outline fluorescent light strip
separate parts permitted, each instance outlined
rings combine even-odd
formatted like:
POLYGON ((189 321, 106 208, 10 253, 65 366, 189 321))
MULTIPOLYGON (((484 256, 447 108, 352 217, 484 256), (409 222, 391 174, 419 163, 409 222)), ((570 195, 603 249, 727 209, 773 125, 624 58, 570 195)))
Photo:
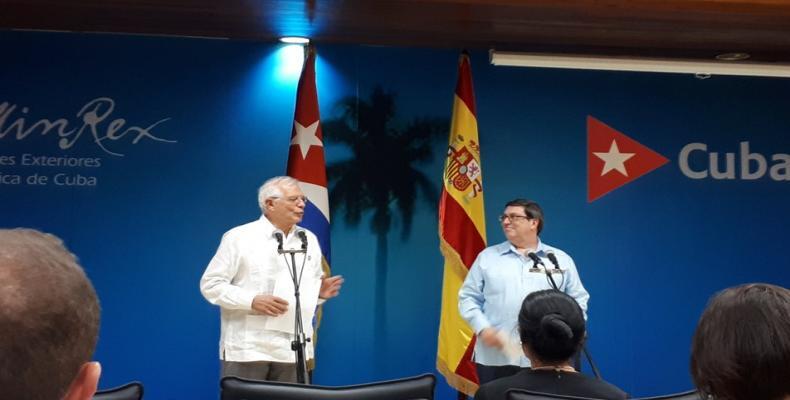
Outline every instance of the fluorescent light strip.
POLYGON ((497 66, 509 66, 574 69, 623 71, 696 74, 711 75, 759 76, 768 77, 790 77, 790 64, 779 64, 725 61, 711 62, 674 60, 662 59, 572 56, 549 54, 502 52, 491 50, 490 55, 491 64, 497 66))

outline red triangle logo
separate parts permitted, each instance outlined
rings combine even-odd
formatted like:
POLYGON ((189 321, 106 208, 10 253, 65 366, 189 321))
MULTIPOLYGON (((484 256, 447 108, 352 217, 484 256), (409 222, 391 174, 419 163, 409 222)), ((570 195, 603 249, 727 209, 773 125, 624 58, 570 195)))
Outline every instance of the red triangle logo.
POLYGON ((587 201, 591 202, 616 189, 666 164, 670 160, 591 116, 587 117, 587 156, 588 188, 587 201))

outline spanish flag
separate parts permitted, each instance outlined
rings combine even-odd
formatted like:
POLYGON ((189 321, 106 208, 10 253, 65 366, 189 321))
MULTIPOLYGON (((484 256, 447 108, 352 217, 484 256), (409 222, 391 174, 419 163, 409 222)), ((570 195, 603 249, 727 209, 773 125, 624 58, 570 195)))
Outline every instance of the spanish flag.
POLYGON ((479 382, 472 359, 475 340, 474 332, 461 317, 458 306, 458 292, 476 257, 486 246, 482 177, 475 103, 469 55, 464 51, 459 60, 459 69, 454 101, 449 143, 443 176, 443 186, 439 208, 439 225, 440 247, 445 260, 442 296, 442 306, 438 341, 437 368, 451 386, 461 392, 471 395, 476 392, 479 382))

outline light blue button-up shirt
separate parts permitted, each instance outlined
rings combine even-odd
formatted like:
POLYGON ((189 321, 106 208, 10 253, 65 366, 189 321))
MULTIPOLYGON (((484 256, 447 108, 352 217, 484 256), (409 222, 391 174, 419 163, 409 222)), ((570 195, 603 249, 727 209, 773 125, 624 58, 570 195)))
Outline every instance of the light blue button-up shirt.
MULTIPOLYGON (((484 249, 474 262, 459 292, 459 310, 461 315, 477 334, 485 328, 492 327, 507 334, 514 343, 520 343, 517 325, 518 316, 523 300, 529 293, 553 288, 541 266, 540 272, 529 272, 533 267, 533 261, 524 255, 520 254, 510 242, 507 241, 484 249)), ((571 257, 563 251, 545 244, 539 240, 536 253, 550 270, 555 268, 546 255, 553 251, 563 272, 552 274, 559 289, 577 300, 586 316, 587 304, 589 296, 582 283, 575 265, 571 257)), ((488 347, 479 340, 475 344, 474 356, 477 363, 490 366, 515 365, 503 352, 495 348, 488 347)), ((522 354, 516 365, 523 367, 530 367, 530 361, 522 354)))

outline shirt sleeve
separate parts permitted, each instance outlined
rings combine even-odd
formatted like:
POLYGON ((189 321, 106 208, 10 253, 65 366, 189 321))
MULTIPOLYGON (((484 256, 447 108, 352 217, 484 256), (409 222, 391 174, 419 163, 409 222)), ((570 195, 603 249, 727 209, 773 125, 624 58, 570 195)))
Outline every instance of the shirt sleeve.
POLYGON ((483 307, 485 300, 483 293, 485 282, 482 268, 480 264, 482 255, 479 255, 470 269, 460 290, 458 295, 459 301, 458 305, 460 314, 472 328, 476 334, 491 325, 487 318, 483 312, 483 307))
POLYGON ((568 269, 565 277, 566 281, 564 292, 575 299, 583 311, 584 313, 585 321, 587 318, 587 313, 589 294, 581 282, 578 271, 572 258, 568 255, 568 269))
POLYGON ((252 302, 257 293, 236 286, 231 283, 238 271, 238 265, 232 238, 224 235, 216 253, 208 265, 200 281, 200 291, 209 303, 228 309, 252 310, 252 302))
POLYGON ((323 268, 323 257, 317 237, 314 243, 314 248, 318 249, 313 256, 315 258, 313 267, 313 278, 319 281, 319 292, 317 301, 317 305, 322 305, 327 300, 320 297, 321 282, 325 276, 323 268))

